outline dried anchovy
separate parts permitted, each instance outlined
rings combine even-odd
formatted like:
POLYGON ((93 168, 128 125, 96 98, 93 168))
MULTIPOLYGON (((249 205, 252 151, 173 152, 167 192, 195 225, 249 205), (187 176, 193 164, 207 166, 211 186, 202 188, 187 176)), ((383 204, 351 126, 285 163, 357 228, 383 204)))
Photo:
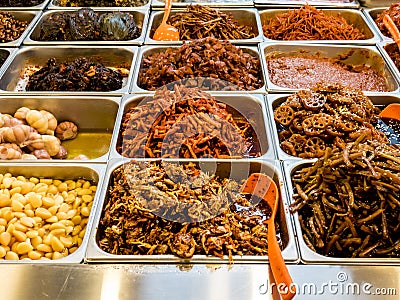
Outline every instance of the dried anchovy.
POLYGON ((290 207, 292 213, 298 212, 303 235, 307 237, 307 241, 319 254, 335 257, 400 257, 400 225, 400 171, 395 171, 400 165, 400 147, 384 144, 374 140, 366 140, 364 135, 354 142, 347 144, 348 154, 338 149, 326 149, 328 154, 310 166, 297 169, 292 177, 292 182, 302 190, 306 191, 307 201, 296 190, 293 196, 293 202, 290 207), (338 161, 347 154, 348 158, 338 161))
POLYGON ((337 160, 331 159, 334 165, 342 163, 350 164, 349 156, 362 155, 358 153, 349 154, 345 144, 354 141, 365 133, 368 139, 375 140, 388 145, 389 141, 384 133, 376 129, 373 124, 377 122, 379 111, 373 104, 371 100, 360 91, 338 85, 319 84, 309 91, 302 90, 290 96, 279 106, 274 109, 275 121, 279 130, 279 138, 281 149, 290 155, 303 158, 310 158, 321 157, 326 154, 325 149, 334 145, 343 148, 343 155, 336 154, 337 160))
MULTIPOLYGON (((271 210, 264 200, 253 206, 253 197, 249 199, 240 193, 240 183, 227 178, 223 179, 215 175, 210 176, 201 171, 195 164, 191 163, 178 166, 173 164, 163 168, 160 161, 144 162, 131 161, 113 171, 106 202, 98 228, 98 242, 101 249, 109 253, 121 255, 149 255, 172 254, 185 258, 200 254, 221 257, 225 255, 232 261, 234 255, 267 255, 267 226, 264 221, 270 217, 271 210), (192 222, 200 217, 204 216, 202 221, 192 222), (190 179, 194 177, 201 180, 200 182, 190 179), (170 221, 172 215, 177 221, 170 221)), ((280 231, 278 223, 276 223, 277 235, 280 231)))
POLYGON ((192 78, 193 80, 187 80, 185 84, 196 86, 202 85, 202 88, 208 88, 214 90, 229 89, 253 90, 262 87, 260 60, 252 55, 233 45, 228 41, 220 41, 214 38, 206 38, 193 41, 189 43, 184 43, 180 48, 168 48, 163 52, 156 53, 144 58, 142 64, 139 74, 139 86, 144 89, 155 90, 160 87, 169 83, 187 78, 192 78), (211 78, 209 80, 197 79, 203 77, 211 78))
POLYGON ((27 91, 108 91, 117 90, 122 87, 122 77, 121 73, 106 67, 100 63, 96 63, 84 57, 80 57, 71 62, 65 62, 57 63, 56 59, 54 58, 49 59, 46 65, 30 76, 26 88, 27 91))
POLYGON ((196 88, 189 88, 175 85, 173 93, 166 88, 157 91, 152 100, 131 109, 124 115, 121 131, 121 142, 116 148, 124 157, 148 157, 152 158, 167 157, 199 158, 206 157, 226 158, 231 157, 260 156, 259 141, 253 128, 248 119, 241 115, 237 116, 225 103, 218 102, 211 95, 196 88))
POLYGON ((216 9, 200 5, 188 5, 185 11, 179 12, 172 16, 170 16, 167 23, 178 29, 181 40, 186 40, 199 39, 207 37, 213 37, 222 40, 247 39, 254 38, 255 35, 251 26, 241 25, 233 18, 232 14, 227 14, 216 9))
POLYGON ((263 31, 265 36, 270 39, 279 40, 358 40, 365 39, 364 33, 347 22, 345 18, 339 14, 336 16, 331 16, 326 14, 321 10, 307 4, 298 9, 294 9, 282 14, 278 14, 263 24, 263 31))

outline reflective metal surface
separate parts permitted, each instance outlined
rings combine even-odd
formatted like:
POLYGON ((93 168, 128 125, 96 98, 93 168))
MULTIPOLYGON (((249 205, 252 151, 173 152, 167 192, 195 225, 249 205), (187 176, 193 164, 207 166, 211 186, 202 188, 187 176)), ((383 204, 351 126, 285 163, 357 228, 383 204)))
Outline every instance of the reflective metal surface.
MULTIPOLYGON (((161 265, 145 264, 123 265, 104 264, 100 265, 54 265, 50 268, 42 265, 8 265, 0 268, 0 288, 2 292, 1 298, 9 300, 31 299, 40 300, 55 300, 62 299, 87 300, 178 299, 227 299, 231 300, 254 299, 279 299, 276 285, 272 280, 268 266, 263 264, 253 265, 240 265, 222 266, 217 264, 211 265, 161 265)), ((399 299, 400 285, 400 269, 387 266, 372 267, 368 266, 317 266, 289 265, 288 268, 292 276, 298 295, 293 299, 339 299, 348 300, 353 299, 386 300, 399 299)))

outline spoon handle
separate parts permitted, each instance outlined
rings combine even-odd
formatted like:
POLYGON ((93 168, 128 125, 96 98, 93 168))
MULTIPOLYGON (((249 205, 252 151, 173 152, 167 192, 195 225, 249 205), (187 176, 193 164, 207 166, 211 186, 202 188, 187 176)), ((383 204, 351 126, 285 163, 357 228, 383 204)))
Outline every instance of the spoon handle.
POLYGON ((275 226, 273 220, 270 220, 273 222, 268 222, 268 252, 269 262, 277 287, 284 285, 283 287, 287 290, 283 291, 279 288, 278 289, 281 294, 281 300, 289 300, 293 298, 296 294, 296 289, 283 258, 281 252, 281 250, 277 241, 276 236, 275 226))
POLYGON ((172 4, 172 0, 165 0, 165 4, 164 13, 162 21, 162 23, 166 23, 166 21, 167 21, 171 10, 172 4))

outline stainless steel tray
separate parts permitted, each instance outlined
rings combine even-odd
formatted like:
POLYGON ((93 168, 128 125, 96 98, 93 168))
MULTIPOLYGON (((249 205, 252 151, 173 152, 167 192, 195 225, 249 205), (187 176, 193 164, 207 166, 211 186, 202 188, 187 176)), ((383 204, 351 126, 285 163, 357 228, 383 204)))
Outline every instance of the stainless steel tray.
POLYGON ((41 13, 40 11, 36 10, 29 11, 17 10, 2 10, 0 7, 0 11, 10 13, 16 20, 28 22, 28 25, 24 31, 19 38, 13 41, 5 43, 0 43, 1 48, 2 47, 19 47, 22 43, 22 42, 32 29, 40 17, 41 13))
MULTIPOLYGON (((257 161, 253 160, 227 161, 216 160, 204 162, 201 160, 194 160, 193 162, 200 163, 203 171, 209 170, 211 175, 216 171, 220 176, 225 177, 230 173, 230 178, 239 179, 246 179, 252 172, 264 172, 273 178, 281 192, 281 199, 278 214, 282 232, 282 239, 285 247, 282 253, 283 257, 287 263, 296 263, 298 259, 296 244, 286 201, 286 195, 281 174, 281 167, 278 161, 257 161)), ((103 208, 107 200, 108 194, 108 187, 111 182, 112 173, 116 168, 130 160, 112 160, 107 167, 106 179, 103 185, 101 200, 99 203, 91 233, 86 258, 86 262, 113 262, 117 263, 126 262, 167 263, 220 263, 225 264, 229 263, 228 257, 220 258, 203 255, 195 255, 190 259, 182 259, 176 256, 172 255, 116 255, 108 253, 100 249, 97 243, 97 237, 98 225, 103 212, 103 208)), ((240 263, 257 263, 269 261, 267 256, 234 256, 233 260, 235 264, 240 263)), ((180 161, 172 160, 168 160, 177 163, 180 161)))
MULTIPOLYGON (((66 10, 75 10, 83 7, 74 7, 62 6, 62 0, 47 0, 49 1, 49 3, 46 9, 49 10, 59 10, 57 9, 66 10)), ((96 9, 101 10, 101 9, 108 10, 112 9, 113 10, 119 10, 123 11, 124 10, 128 10, 133 8, 138 9, 149 9, 151 0, 148 0, 146 4, 140 6, 132 7, 109 7, 95 6, 91 6, 92 9, 96 9)))
POLYGON ((94 196, 93 205, 89 217, 86 229, 81 246, 73 253, 65 257, 55 260, 27 260, 11 261, 4 260, 0 261, 0 264, 14 263, 15 264, 46 264, 50 265, 55 264, 78 264, 83 262, 94 217, 99 200, 102 185, 106 168, 105 164, 88 164, 84 165, 75 163, 59 164, 42 163, 38 164, 16 164, 0 164, 0 174, 10 173, 14 176, 18 176, 44 178, 48 178, 64 180, 72 179, 71 180, 83 179, 88 180, 97 185, 97 190, 94 196))
POLYGON ((34 95, 46 95, 63 94, 69 95, 73 94, 80 95, 120 95, 128 92, 132 75, 136 60, 136 56, 138 49, 136 46, 127 47, 127 46, 116 47, 76 46, 59 46, 55 47, 49 46, 31 46, 21 48, 16 54, 6 70, 0 78, 0 91, 12 93, 26 93, 24 86, 20 86, 21 82, 21 75, 23 75, 27 66, 31 65, 42 66, 46 64, 47 60, 54 57, 60 61, 71 60, 80 57, 84 57, 91 58, 97 61, 100 60, 106 67, 119 67, 123 65, 130 67, 129 76, 124 78, 123 84, 122 88, 114 91, 106 92, 49 91, 28 92, 34 95))
MULTIPOLYGON (((251 7, 255 6, 253 0, 196 0, 173 0, 172 3, 172 8, 180 7, 184 7, 190 3, 210 6, 222 8, 223 7, 251 7)), ((152 0, 151 7, 155 10, 160 10, 164 8, 165 4, 163 0, 152 0)))
MULTIPOLYGON (((139 52, 137 60, 137 65, 132 81, 131 93, 154 93, 154 91, 147 90, 139 87, 139 75, 143 64, 143 60, 149 56, 156 53, 163 52, 168 48, 176 48, 181 47, 177 45, 173 45, 169 47, 165 46, 148 46, 144 45, 146 46, 141 46, 139 52)), ((228 92, 220 91, 214 91, 212 92, 229 93, 249 93, 253 94, 254 93, 258 94, 262 93, 266 93, 266 88, 264 75, 265 73, 263 69, 264 67, 262 60, 259 54, 258 48, 254 46, 239 46, 245 53, 248 53, 255 57, 260 59, 260 65, 261 67, 260 74, 262 82, 264 83, 263 86, 258 89, 247 91, 240 90, 236 91, 226 91, 228 92)))
POLYGON ((360 4, 365 7, 383 7, 387 6, 388 8, 392 3, 396 2, 391 0, 390 1, 380 0, 359 0, 360 4))
MULTIPOLYGON (((227 14, 232 14, 235 20, 237 20, 240 25, 245 25, 249 26, 253 28, 252 32, 255 34, 255 37, 250 39, 242 39, 228 40, 234 44, 257 44, 263 40, 263 35, 259 15, 256 9, 246 8, 248 9, 236 9, 222 8, 218 10, 227 14)), ((163 15, 163 11, 157 11, 151 13, 150 20, 145 39, 145 44, 154 44, 169 45, 182 44, 182 41, 158 41, 153 39, 152 35, 161 22, 163 15)), ((171 16, 175 15, 178 11, 179 12, 185 11, 182 9, 176 9, 171 11, 171 16)))
MULTIPOLYGON (((0 113, 7 113, 13 115, 17 109, 23 106, 33 109, 40 110, 46 110, 52 113, 59 122, 66 121, 71 121, 77 124, 79 132, 77 137, 73 140, 67 141, 63 141, 62 144, 67 150, 69 154, 68 159, 36 160, 13 160, 12 163, 40 163, 44 162, 53 163, 79 162, 82 163, 106 163, 109 157, 110 147, 115 121, 119 107, 120 98, 114 97, 89 97, 57 96, 28 97, 24 96, 5 96, 0 99, 0 113), (83 154, 89 157, 89 160, 73 160, 73 157, 83 154)), ((9 163, 12 161, 0 160, 0 163, 9 163)))
POLYGON ((344 1, 336 0, 326 0, 328 1, 320 0, 316 0, 318 1, 312 0, 286 0, 282 1, 276 0, 254 0, 255 6, 260 8, 265 7, 285 7, 283 8, 292 7, 296 7, 307 4, 319 7, 340 8, 357 8, 360 6, 357 0, 344 1))
POLYGON ((39 4, 34 6, 24 7, 0 7, 0 10, 41 10, 45 9, 47 5, 50 1, 51 0, 44 0, 39 4))
POLYGON ((7 68, 14 55, 16 54, 17 50, 17 48, 0 48, 0 55, 1 59, 4 59, 3 63, 0 66, 0 76, 2 75, 7 68))
MULTIPOLYGON (((365 15, 358 10, 352 9, 323 9, 324 13, 331 16, 336 16, 340 15, 345 18, 347 22, 362 31, 366 37, 366 39, 360 40, 302 40, 296 42, 316 44, 314 43, 340 44, 374 44, 380 41, 380 39, 376 32, 369 27, 369 23, 366 18, 365 15)), ((261 26, 263 26, 266 21, 274 18, 278 15, 289 11, 289 9, 269 9, 260 11, 261 26)), ((264 41, 276 41, 278 40, 269 39, 264 34, 264 41)), ((280 43, 291 42, 295 41, 287 41, 279 40, 280 43)))
POLYGON ((395 42, 384 41, 379 43, 378 42, 377 46, 382 55, 387 62, 388 65, 391 69, 397 81, 400 82, 400 71, 396 66, 392 59, 391 59, 389 55, 384 48, 385 45, 389 44, 393 44, 395 42))
POLYGON ((380 14, 387 8, 381 8, 383 7, 379 8, 375 8, 363 9, 362 10, 366 17, 369 23, 371 28, 376 31, 379 36, 381 40, 386 41, 392 41, 394 40, 390 37, 383 35, 382 33, 375 22, 376 17, 377 19, 378 14, 380 14))
MULTIPOLYGON (((299 43, 265 43, 260 44, 262 60, 266 74, 267 86, 267 90, 270 92, 291 92, 300 90, 279 86, 271 82, 269 77, 267 64, 266 60, 268 57, 293 56, 306 53, 312 55, 321 54, 322 56, 332 58, 347 57, 343 62, 347 64, 356 65, 368 65, 372 67, 386 78, 388 88, 390 92, 397 92, 399 88, 399 84, 392 69, 389 65, 389 61, 381 55, 380 51, 374 46, 342 45, 328 44, 313 44, 315 45, 299 43)), ((365 94, 370 94, 371 92, 365 91, 365 94)))
MULTIPOLYGON (((400 259, 392 258, 351 258, 329 257, 321 255, 311 250, 306 244, 304 240, 302 235, 302 231, 300 223, 298 219, 298 212, 292 215, 294 220, 295 228, 297 235, 297 239, 300 251, 301 261, 306 264, 323 264, 327 265, 336 264, 349 264, 382 265, 400 265, 400 259)), ((291 178, 292 174, 301 167, 312 164, 309 162, 289 161, 289 160, 284 162, 284 170, 287 186, 289 203, 292 203, 293 187, 294 189, 291 178)))
MULTIPOLYGON (((250 95, 226 94, 222 95, 220 94, 210 93, 219 102, 226 103, 232 110, 232 108, 237 111, 232 113, 234 117, 239 116, 238 112, 250 122, 256 134, 260 144, 261 158, 274 160, 276 157, 275 148, 272 141, 273 140, 268 120, 267 110, 263 96, 254 94, 250 95)), ((110 158, 123 158, 123 156, 116 150, 118 145, 122 144, 121 129, 123 120, 126 113, 132 108, 143 105, 147 102, 153 100, 152 96, 139 95, 135 96, 131 95, 125 95, 122 101, 116 122, 116 126, 114 130, 115 135, 113 137, 110 155, 110 158)), ((145 158, 144 156, 142 157, 134 157, 137 158, 145 158)), ((157 114, 160 112, 158 111, 153 113, 157 114)))
MULTIPOLYGON (((123 41, 101 41, 103 40, 95 41, 43 41, 39 39, 42 25, 43 21, 51 16, 56 13, 67 13, 72 11, 70 10, 53 10, 44 12, 28 36, 24 39, 23 44, 32 46, 43 45, 94 45, 98 46, 105 45, 109 46, 114 45, 139 45, 143 44, 146 31, 147 27, 149 11, 147 10, 136 10, 128 9, 123 11, 131 14, 136 24, 140 29, 140 36, 135 39, 123 41)), ((117 10, 101 10, 95 9, 94 11, 100 16, 105 13, 113 12, 117 10)))
MULTIPOLYGON (((271 130, 276 147, 278 159, 285 161, 287 160, 292 161, 307 161, 311 159, 304 159, 288 154, 281 149, 280 144, 276 122, 274 120, 274 110, 288 98, 291 94, 267 94, 267 104, 269 116, 269 120, 271 120, 271 130)), ((372 93, 368 96, 374 104, 374 105, 384 107, 391 103, 400 103, 400 97, 396 94, 372 93)))

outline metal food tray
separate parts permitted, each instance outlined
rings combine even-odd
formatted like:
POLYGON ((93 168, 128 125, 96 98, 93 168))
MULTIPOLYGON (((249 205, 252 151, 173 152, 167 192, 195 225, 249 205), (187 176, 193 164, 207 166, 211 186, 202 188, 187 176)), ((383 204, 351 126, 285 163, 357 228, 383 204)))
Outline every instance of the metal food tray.
MULTIPOLYGON (((121 10, 119 11, 129 10, 133 8, 136 9, 149 9, 150 7, 150 2, 153 0, 148 0, 148 2, 144 5, 139 6, 123 7, 111 7, 93 6, 89 6, 93 9, 100 10, 121 10)), ((74 10, 82 8, 83 7, 76 7, 78 6, 71 7, 65 6, 61 6, 60 3, 61 0, 47 0, 50 1, 46 9, 49 10, 74 10)))
POLYGON ((92 208, 89 216, 85 234, 84 235, 82 243, 76 251, 65 257, 55 260, 4 260, 0 261, 0 264, 8 264, 12 263, 17 264, 44 264, 48 265, 57 264, 78 264, 84 261, 85 254, 90 235, 90 233, 99 200, 102 185, 106 168, 104 164, 88 164, 84 165, 75 163, 59 164, 44 163, 36 164, 9 164, 0 164, 0 174, 10 173, 15 177, 20 175, 26 177, 49 178, 63 180, 72 180, 83 179, 88 180, 97 185, 97 190, 94 196, 92 208))
MULTIPOLYGON (((67 159, 37 160, 13 160, 12 163, 35 163, 40 162, 63 163, 69 162, 92 163, 106 163, 109 157, 110 147, 114 127, 119 107, 120 98, 114 97, 91 97, 80 98, 69 96, 52 97, 47 96, 37 97, 15 96, 5 96, 0 99, 0 113, 14 115, 17 109, 24 106, 29 108, 39 110, 47 110, 55 116, 59 123, 63 121, 73 121, 78 127, 78 136, 74 139, 70 141, 62 141, 62 145, 66 148, 70 155, 67 159), (83 154, 89 157, 89 160, 73 160, 72 158, 79 154, 83 154)), ((9 160, 0 160, 0 163, 9 163, 9 160)))
MULTIPOLYGON (((98 40, 94 41, 90 40, 82 41, 43 41, 39 39, 42 25, 43 21, 56 13, 64 13, 73 12, 70 10, 59 10, 55 11, 53 10, 44 12, 28 36, 24 39, 23 44, 32 46, 37 45, 94 45, 99 46, 104 45, 108 46, 113 45, 139 45, 143 44, 146 31, 147 27, 149 11, 147 10, 125 10, 123 11, 131 14, 136 24, 140 29, 140 34, 138 38, 129 40, 119 41, 108 41, 98 40)), ((94 11, 100 16, 105 13, 115 12, 115 10, 101 10, 95 9, 94 11)))
POLYGON ((4 58, 4 60, 3 64, 0 65, 0 76, 4 73, 13 57, 16 53, 19 50, 16 48, 0 48, 0 57, 3 58, 4 58))
POLYGON ((319 0, 321 1, 307 0, 286 0, 282 1, 276 0, 254 0, 255 6, 260 8, 267 7, 286 7, 284 8, 291 7, 298 7, 301 5, 305 5, 307 4, 319 7, 340 8, 357 8, 361 5, 355 0, 345 1, 335 0, 331 1, 327 0, 328 1, 319 0))
MULTIPOLYGON (((137 65, 132 81, 131 93, 154 93, 154 91, 147 90, 139 87, 139 75, 142 68, 143 62, 144 59, 153 54, 165 51, 168 48, 176 48, 180 47, 179 45, 165 46, 148 46, 144 45, 146 46, 141 46, 139 52, 137 60, 137 65)), ((224 91, 211 91, 217 93, 252 93, 250 94, 257 93, 266 93, 265 74, 264 69, 263 71, 264 65, 262 59, 260 55, 257 47, 253 46, 240 46, 244 53, 248 53, 257 58, 260 59, 260 68, 261 66, 260 74, 263 85, 259 89, 244 91, 246 90, 224 91)), ((183 81, 184 79, 180 80, 183 81)))
MULTIPOLYGON (((400 259, 396 258, 352 258, 330 257, 319 254, 311 250, 306 244, 303 238, 301 226, 298 217, 299 219, 298 213, 296 213, 291 216, 293 216, 299 249, 300 251, 301 261, 306 264, 323 264, 327 265, 340 264, 354 264, 377 265, 400 265, 400 259)), ((304 166, 310 165, 312 162, 296 161, 291 161, 287 160, 289 161, 284 161, 284 171, 287 185, 288 193, 288 197, 289 203, 292 203, 293 189, 294 187, 292 183, 291 177, 294 172, 304 166)))
POLYGON ((400 82, 400 71, 396 66, 392 59, 391 59, 389 55, 384 48, 385 45, 389 44, 393 44, 395 42, 388 42, 390 41, 384 42, 384 41, 382 42, 377 44, 377 46, 379 50, 394 74, 394 77, 398 80, 396 81, 400 82))
MULTIPOLYGON (((234 9, 222 8, 217 10, 227 14, 232 14, 234 19, 241 25, 245 25, 253 27, 254 38, 246 39, 240 39, 228 40, 234 44, 257 44, 263 40, 263 35, 259 15, 257 10, 249 8, 247 9, 234 9)), ((182 41, 159 41, 155 40, 151 37, 153 32, 155 31, 160 24, 164 13, 161 11, 157 11, 151 13, 150 20, 145 39, 145 44, 152 44, 171 45, 182 44, 182 41)), ((172 16, 179 12, 185 11, 183 9, 172 10, 170 16, 172 16)))
MULTIPOLYGON (((262 95, 249 95, 227 94, 225 95, 210 93, 217 101, 227 104, 229 112, 233 107, 237 112, 231 112, 234 118, 238 116, 238 112, 250 122, 258 138, 260 146, 261 154, 259 158, 272 160, 276 158, 275 149, 268 120, 267 110, 264 99, 262 95)), ((116 126, 114 130, 115 134, 113 137, 110 155, 110 158, 125 158, 116 149, 117 145, 122 144, 121 129, 125 114, 132 108, 142 105, 154 98, 151 96, 137 95, 127 95, 123 98, 116 122, 116 126)), ((145 158, 144 157, 134 157, 137 158, 145 158)), ((155 111, 155 114, 160 113, 155 111)))
MULTIPOLYGON (((336 16, 341 15, 347 22, 360 30, 366 37, 366 39, 360 40, 305 40, 293 41, 277 40, 269 39, 264 34, 264 39, 265 41, 285 43, 288 42, 294 42, 309 43, 313 44, 317 43, 338 44, 357 44, 361 45, 370 44, 374 44, 380 41, 380 37, 378 36, 376 32, 369 27, 369 23, 364 14, 358 10, 352 9, 322 9, 325 14, 331 16, 336 16)), ((268 9, 260 11, 261 26, 263 26, 266 21, 275 18, 279 14, 285 13, 289 11, 289 9, 268 9)))
MULTIPOLYGON (((267 97, 267 103, 269 116, 269 120, 271 120, 271 129, 275 145, 276 145, 277 155, 279 160, 297 161, 301 161, 314 160, 312 159, 305 159, 290 155, 283 151, 280 145, 278 134, 277 126, 274 117, 274 110, 284 102, 291 94, 268 94, 267 97)), ((388 94, 382 95, 382 93, 372 93, 367 97, 370 98, 374 105, 379 106, 386 106, 391 103, 400 103, 400 97, 396 94, 388 94)))
POLYGON ((386 8, 371 8, 369 9, 362 9, 362 10, 366 17, 369 23, 371 28, 376 31, 379 36, 381 40, 386 41, 392 41, 394 40, 390 37, 384 35, 380 30, 375 22, 376 17, 377 19, 378 14, 381 14, 386 8))
POLYGON ((127 46, 113 47, 107 46, 103 47, 91 46, 59 46, 55 47, 51 46, 28 46, 20 49, 9 64, 7 70, 0 76, 0 91, 19 94, 28 92, 22 87, 18 86, 19 81, 24 72, 26 67, 30 65, 44 66, 49 59, 54 57, 59 61, 71 61, 76 58, 81 57, 91 58, 102 63, 107 67, 119 67, 122 65, 130 66, 129 76, 124 78, 123 84, 122 88, 114 91, 105 92, 87 91, 34 91, 28 93, 32 95, 46 95, 63 94, 69 95, 73 94, 80 95, 120 95, 128 92, 136 60, 136 56, 138 49, 136 46, 127 46))
MULTIPOLYGON (((240 8, 249 7, 254 7, 254 3, 253 0, 196 0, 172 0, 172 8, 178 8, 185 7, 189 4, 197 4, 214 7, 220 7, 218 8, 227 7, 236 7, 240 8)), ((151 7, 155 10, 161 10, 165 7, 165 2, 162 0, 152 0, 151 7)))
POLYGON ((34 6, 22 7, 16 7, 18 6, 12 7, 14 6, 8 7, 0 7, 0 10, 44 10, 50 1, 51 0, 44 0, 39 4, 34 6))
POLYGON ((26 28, 19 38, 15 40, 8 42, 4 43, 0 43, 1 48, 2 47, 19 47, 22 43, 25 38, 29 33, 32 29, 40 17, 41 13, 40 11, 34 10, 30 11, 14 10, 3 10, 0 8, 1 11, 5 13, 10 13, 16 20, 20 21, 24 21, 28 22, 28 24, 26 28))
MULTIPOLYGON (((281 173, 281 167, 278 161, 268 161, 242 160, 230 161, 214 160, 210 161, 192 160, 192 162, 201 164, 201 169, 206 172, 207 170, 213 175, 215 171, 218 176, 227 177, 240 180, 245 179, 252 173, 257 172, 263 172, 272 177, 277 185, 280 189, 281 199, 277 216, 279 216, 282 233, 282 239, 285 247, 282 253, 284 260, 288 263, 295 263, 299 260, 294 235, 287 204, 286 194, 281 173)), ((123 262, 164 263, 208 263, 229 264, 228 257, 221 258, 203 255, 195 255, 189 259, 183 259, 173 255, 168 254, 164 255, 116 255, 108 253, 100 249, 97 243, 97 235, 98 225, 103 212, 103 208, 106 203, 108 195, 108 187, 111 182, 112 177, 112 172, 118 167, 130 160, 111 160, 108 166, 100 202, 99 202, 88 245, 86 257, 86 262, 110 262, 119 263, 123 262)), ((242 263, 259 263, 268 261, 268 256, 248 256, 233 256, 233 260, 235 264, 242 263)), ((168 161, 178 163, 182 161, 172 160, 168 161)), ((188 161, 182 162, 187 163, 188 161)))
POLYGON ((360 4, 365 7, 384 7, 384 6, 388 7, 393 3, 395 3, 395 1, 391 0, 390 1, 380 0, 359 0, 360 4))
MULTIPOLYGON (((399 89, 399 84, 395 74, 390 66, 390 62, 382 55, 375 46, 342 45, 328 44, 319 44, 289 43, 265 43, 260 44, 262 60, 264 66, 267 83, 267 90, 270 92, 294 92, 300 90, 276 85, 272 83, 269 77, 267 63, 266 61, 267 57, 294 56, 301 54, 308 54, 312 55, 321 54, 326 57, 333 58, 347 57, 346 60, 342 60, 344 63, 354 65, 368 65, 372 67, 386 78, 388 89, 392 92, 397 92, 399 89)), ((364 91, 367 95, 374 92, 364 91)))

